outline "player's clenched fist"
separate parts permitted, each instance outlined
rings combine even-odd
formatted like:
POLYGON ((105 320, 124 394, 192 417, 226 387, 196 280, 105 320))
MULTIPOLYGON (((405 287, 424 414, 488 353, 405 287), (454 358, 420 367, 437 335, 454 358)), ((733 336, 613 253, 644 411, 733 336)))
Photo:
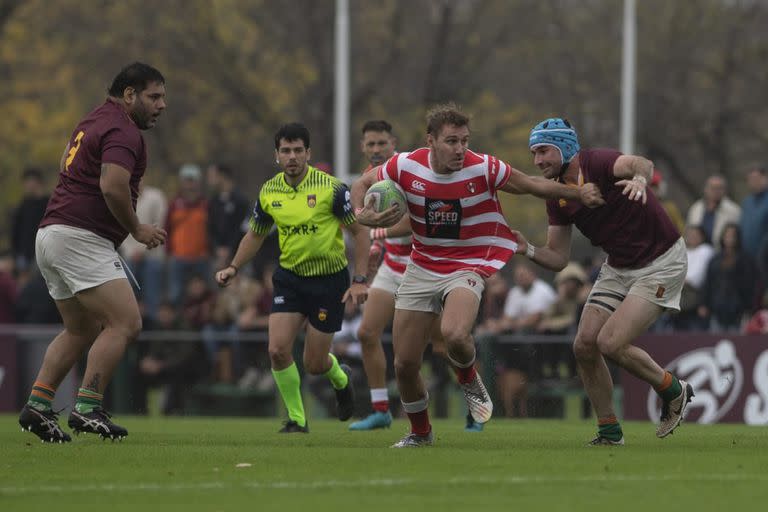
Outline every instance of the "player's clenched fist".
POLYGON ((221 270, 216 273, 215 278, 219 286, 224 287, 228 286, 237 273, 237 268, 230 264, 229 266, 221 270))

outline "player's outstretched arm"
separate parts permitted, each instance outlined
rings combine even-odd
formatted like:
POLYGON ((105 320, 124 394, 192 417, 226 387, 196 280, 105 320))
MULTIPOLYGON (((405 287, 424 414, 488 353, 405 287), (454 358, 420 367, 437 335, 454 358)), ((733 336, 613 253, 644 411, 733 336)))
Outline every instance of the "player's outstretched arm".
POLYGON ((518 231, 512 231, 517 238, 518 247, 517 254, 524 254, 532 261, 545 268, 558 272, 562 270, 569 263, 570 256, 572 225, 565 226, 551 225, 548 229, 546 246, 540 247, 536 247, 532 244, 518 231))
POLYGON ((627 196, 629 200, 640 201, 645 204, 647 200, 647 192, 646 188, 647 184, 652 178, 654 166, 653 162, 641 156, 629 155, 620 155, 614 163, 613 173, 615 177, 620 178, 620 181, 616 182, 616 186, 624 187, 622 194, 627 196))
POLYGON ((242 238, 230 265, 218 271, 215 276, 217 283, 223 287, 228 286, 236 275, 241 267, 256 256, 264 242, 265 236, 260 235, 249 229, 242 238))
POLYGON ((596 185, 588 183, 579 187, 571 187, 555 181, 542 178, 529 176, 512 167, 510 176, 506 183, 501 187, 502 191, 514 194, 527 194, 546 199, 568 199, 582 202, 587 207, 594 208, 605 204, 599 189, 596 185))

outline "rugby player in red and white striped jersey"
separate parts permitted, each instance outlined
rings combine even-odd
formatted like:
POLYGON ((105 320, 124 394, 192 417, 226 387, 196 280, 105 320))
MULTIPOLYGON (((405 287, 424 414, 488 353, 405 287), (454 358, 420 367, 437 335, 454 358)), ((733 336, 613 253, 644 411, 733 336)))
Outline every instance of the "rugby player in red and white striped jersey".
POLYGON ((398 183, 406 193, 414 246, 402 283, 397 291, 393 332, 396 376, 403 406, 411 422, 411 431, 392 447, 413 447, 431 445, 434 439, 427 412, 428 394, 420 374, 421 362, 431 324, 442 311, 440 327, 446 342, 448 357, 454 367, 471 415, 479 424, 490 420, 493 407, 487 391, 475 369, 475 346, 471 333, 479 307, 485 278, 502 268, 515 251, 517 244, 503 216, 497 196, 498 191, 549 198, 565 197, 595 208, 604 202, 596 186, 571 187, 541 178, 530 177, 492 156, 469 151, 469 118, 453 104, 436 106, 427 115, 427 147, 395 155, 376 171, 363 175, 352 187, 352 205, 360 208, 357 218, 360 223, 371 226, 391 226, 399 217, 395 207, 379 214, 362 202, 367 189, 378 180, 389 179, 398 183))

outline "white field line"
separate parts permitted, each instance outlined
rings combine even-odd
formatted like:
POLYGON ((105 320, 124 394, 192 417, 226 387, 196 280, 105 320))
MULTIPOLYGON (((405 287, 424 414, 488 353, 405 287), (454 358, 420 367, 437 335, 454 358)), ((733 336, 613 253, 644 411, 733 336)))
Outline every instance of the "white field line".
POLYGON ((25 494, 91 492, 122 492, 145 491, 168 492, 178 491, 250 489, 301 489, 394 487, 412 485, 431 485, 435 486, 463 484, 482 485, 519 485, 565 483, 660 483, 672 481, 685 482, 768 482, 768 474, 751 474, 727 473, 723 474, 653 475, 648 476, 613 474, 577 476, 561 476, 551 475, 531 476, 485 477, 456 477, 445 480, 404 478, 400 479, 332 480, 269 481, 173 483, 146 483, 24 486, 0 486, 0 494, 25 494))

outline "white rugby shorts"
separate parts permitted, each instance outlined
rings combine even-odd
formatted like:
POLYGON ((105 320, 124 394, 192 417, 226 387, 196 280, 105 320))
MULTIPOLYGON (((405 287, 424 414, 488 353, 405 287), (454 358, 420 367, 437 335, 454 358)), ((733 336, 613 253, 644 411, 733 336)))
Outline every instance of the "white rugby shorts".
POLYGON ((123 265, 112 242, 87 230, 70 226, 57 224, 46 226, 38 230, 36 238, 36 256, 37 264, 48 288, 49 293, 54 300, 63 300, 71 298, 78 292, 95 287, 115 279, 127 279, 123 265))

